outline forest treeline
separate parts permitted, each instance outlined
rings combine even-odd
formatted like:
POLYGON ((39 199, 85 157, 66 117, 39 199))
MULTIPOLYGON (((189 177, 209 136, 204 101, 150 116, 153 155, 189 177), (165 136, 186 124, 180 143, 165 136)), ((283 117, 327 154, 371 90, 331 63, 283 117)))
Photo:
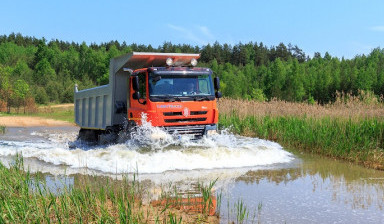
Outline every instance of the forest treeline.
POLYGON ((333 102, 338 92, 342 92, 357 95, 360 90, 368 91, 378 96, 384 95, 384 49, 377 48, 372 50, 369 55, 358 55, 351 59, 332 57, 328 52, 323 55, 316 53, 310 58, 297 46, 281 44, 269 47, 261 43, 239 43, 233 46, 216 42, 202 47, 166 42, 162 45, 155 48, 150 45, 127 44, 114 41, 99 44, 71 43, 65 41, 40 39, 19 34, 0 35, 0 109, 7 105, 18 108, 34 102, 41 104, 52 102, 60 103, 73 102, 73 89, 75 83, 79 84, 79 89, 87 88, 108 83, 109 62, 111 58, 134 51, 145 52, 202 53, 198 66, 209 66, 221 80, 222 92, 224 96, 262 101, 274 98, 289 101, 303 101, 324 103, 333 102))

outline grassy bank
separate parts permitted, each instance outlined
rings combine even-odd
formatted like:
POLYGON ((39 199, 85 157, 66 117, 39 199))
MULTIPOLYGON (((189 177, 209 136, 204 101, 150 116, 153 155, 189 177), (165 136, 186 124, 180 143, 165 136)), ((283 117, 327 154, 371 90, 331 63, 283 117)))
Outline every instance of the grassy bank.
POLYGON ((23 116, 40 117, 58 120, 67 121, 73 123, 74 123, 74 108, 73 104, 59 104, 61 105, 40 106, 31 112, 24 113, 21 109, 18 113, 14 108, 11 109, 11 113, 0 112, 0 115, 6 116, 10 115, 15 116, 23 116))
POLYGON ((0 124, 0 134, 4 134, 6 129, 6 127, 5 126, 1 126, 0 124))
POLYGON ((296 117, 292 116, 276 117, 266 116, 262 117, 248 116, 241 118, 235 114, 230 115, 221 115, 219 124, 223 127, 231 127, 231 130, 239 134, 249 136, 254 136, 275 141, 280 143, 286 147, 292 147, 301 150, 322 154, 331 157, 343 159, 362 164, 368 167, 380 169, 384 169, 384 147, 383 143, 384 139, 384 122, 373 118, 365 119, 357 121, 338 119, 326 117, 317 119, 308 117, 296 117))
POLYGON ((68 106, 70 107, 41 107, 37 113, 32 113, 28 115, 31 116, 35 116, 53 119, 58 120, 67 121, 73 123, 74 123, 74 111, 73 106, 68 106))
POLYGON ((293 147, 300 150, 312 152, 361 164, 367 167, 379 169, 384 169, 384 116, 383 105, 379 104, 365 104, 358 101, 323 106, 294 103, 278 102, 262 103, 228 99, 221 103, 220 127, 230 127, 233 132, 243 135, 254 136, 275 141, 286 147, 293 147))
MULTIPOLYGON (((23 170, 22 160, 17 159, 14 165, 9 168, 7 168, 0 163, 0 223, 207 223, 218 223, 219 219, 215 216, 208 216, 209 209, 205 209, 195 212, 182 211, 178 205, 179 200, 174 196, 177 192, 161 194, 160 202, 165 202, 156 205, 149 203, 143 203, 143 199, 146 194, 149 194, 141 183, 135 180, 130 181, 126 178, 120 181, 114 179, 88 176, 85 176, 79 180, 76 180, 74 186, 68 188, 60 189, 60 193, 55 194, 50 191, 41 175, 37 174, 31 174, 23 170)), ((198 187, 203 195, 207 192, 211 190, 211 186, 204 186, 202 185, 198 187)), ((207 198, 203 197, 202 204, 203 208, 211 198, 208 194, 207 198)))

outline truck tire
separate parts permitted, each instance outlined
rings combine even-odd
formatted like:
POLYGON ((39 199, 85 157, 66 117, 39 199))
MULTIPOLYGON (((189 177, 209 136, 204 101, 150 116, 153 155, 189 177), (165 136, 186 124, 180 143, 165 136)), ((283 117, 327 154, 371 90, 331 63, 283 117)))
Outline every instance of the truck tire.
POLYGON ((107 127, 106 130, 101 132, 98 136, 98 143, 102 145, 113 143, 115 142, 118 136, 118 131, 113 127, 107 127))
POLYGON ((78 138, 76 139, 83 141, 92 142, 96 142, 98 139, 98 134, 99 136, 98 130, 86 129, 81 128, 79 132, 78 138))

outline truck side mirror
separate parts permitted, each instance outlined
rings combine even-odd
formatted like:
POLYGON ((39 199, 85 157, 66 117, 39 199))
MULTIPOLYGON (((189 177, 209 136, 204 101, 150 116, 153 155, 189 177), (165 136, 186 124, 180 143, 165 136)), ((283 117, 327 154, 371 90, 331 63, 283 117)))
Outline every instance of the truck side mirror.
POLYGON ((140 92, 136 91, 132 94, 132 98, 136 100, 140 99, 140 92))
POLYGON ((216 99, 217 98, 221 98, 222 97, 222 93, 220 91, 216 91, 215 94, 216 99))
POLYGON ((133 76, 132 81, 132 87, 135 92, 139 91, 139 80, 138 76, 133 76))
POLYGON ((214 80, 214 86, 215 90, 219 90, 220 88, 220 84, 219 77, 215 77, 214 80))

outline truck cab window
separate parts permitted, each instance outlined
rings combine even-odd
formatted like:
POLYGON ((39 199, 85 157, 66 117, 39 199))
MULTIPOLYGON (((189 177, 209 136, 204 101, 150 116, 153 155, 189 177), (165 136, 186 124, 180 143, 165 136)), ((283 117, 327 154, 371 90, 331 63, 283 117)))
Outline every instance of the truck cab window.
POLYGON ((174 94, 174 92, 173 79, 170 79, 166 77, 162 78, 162 79, 157 81, 153 80, 150 84, 150 91, 155 95, 161 95, 174 94))
POLYGON ((140 98, 145 99, 146 99, 146 73, 141 73, 138 75, 139 79, 139 83, 140 89, 139 89, 141 96, 140 98))
POLYGON ((209 88, 208 81, 205 79, 199 79, 199 92, 204 94, 208 94, 210 93, 209 88))

